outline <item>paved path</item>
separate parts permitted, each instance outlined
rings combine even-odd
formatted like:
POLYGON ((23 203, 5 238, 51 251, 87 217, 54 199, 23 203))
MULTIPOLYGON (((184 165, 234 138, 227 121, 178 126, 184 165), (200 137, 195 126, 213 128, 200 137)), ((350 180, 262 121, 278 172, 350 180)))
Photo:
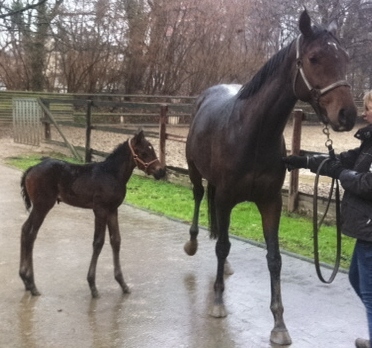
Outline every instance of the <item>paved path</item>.
MULTIPOLYGON (((111 250, 107 240, 98 262, 97 286, 101 296, 98 300, 91 299, 86 277, 92 249, 93 216, 91 211, 59 204, 51 211, 40 231, 34 251, 34 262, 36 283, 42 295, 34 298, 25 292, 18 274, 20 228, 27 216, 19 191, 20 171, 0 165, 0 347, 55 348, 85 347, 166 348, 188 347, 193 348, 250 348, 271 347, 268 337, 274 323, 269 307, 269 280, 264 249, 233 239, 229 259, 236 273, 226 279, 225 300, 229 315, 223 319, 214 319, 207 315, 213 294, 212 290, 216 269, 214 242, 209 240, 206 230, 201 232, 199 252, 192 258, 184 254, 183 245, 188 236, 188 225, 123 205, 119 214, 122 237, 121 257, 124 275, 132 290, 131 294, 123 296, 113 276, 111 250)), ((333 285, 324 285, 318 281, 312 264, 283 254, 282 288, 286 323, 293 341, 292 348, 352 348, 356 337, 366 337, 367 333, 364 310, 351 289, 345 274, 338 274, 333 285)))

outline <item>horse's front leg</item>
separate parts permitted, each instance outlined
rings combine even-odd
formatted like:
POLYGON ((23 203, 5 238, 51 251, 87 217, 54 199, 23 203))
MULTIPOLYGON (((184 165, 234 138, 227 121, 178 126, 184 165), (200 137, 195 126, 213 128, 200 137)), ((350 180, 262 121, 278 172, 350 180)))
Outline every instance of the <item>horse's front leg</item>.
POLYGON ((95 220, 95 225, 93 245, 93 253, 88 272, 87 279, 93 298, 98 298, 99 294, 96 285, 96 271, 97 261, 105 241, 105 233, 107 221, 107 212, 103 209, 94 208, 95 220))
POLYGON ((222 207, 216 206, 216 211, 215 218, 217 219, 218 237, 215 250, 217 258, 217 273, 216 280, 214 284, 214 301, 212 309, 210 313, 214 317, 223 317, 227 316, 227 311, 226 311, 223 299, 224 285, 224 272, 227 259, 230 250, 231 244, 229 240, 228 232, 230 221, 231 208, 222 207))
POLYGON ((192 163, 188 163, 189 169, 189 173, 190 179, 193 185, 194 209, 192 223, 189 231, 190 235, 190 240, 184 244, 184 249, 187 254, 191 256, 195 254, 197 250, 198 245, 197 241, 197 237, 199 232, 199 214, 201 202, 203 198, 204 192, 204 188, 202 184, 202 177, 198 171, 192 163))
POLYGON ((107 220, 110 237, 110 241, 113 253, 114 273, 115 279, 120 285, 122 289, 123 293, 130 293, 129 288, 125 282, 122 272, 120 262, 120 253, 121 239, 119 227, 118 222, 118 214, 117 209, 113 212, 110 212, 107 220))
POLYGON ((288 345, 292 343, 292 341, 285 324, 283 317, 284 308, 282 303, 281 290, 281 281, 280 277, 281 269, 281 259, 278 234, 282 203, 281 195, 278 195, 277 199, 269 203, 257 204, 261 214, 265 240, 267 247, 267 261, 270 274, 271 284, 271 303, 270 308, 274 317, 274 327, 271 333, 270 339, 273 343, 281 345, 288 345))

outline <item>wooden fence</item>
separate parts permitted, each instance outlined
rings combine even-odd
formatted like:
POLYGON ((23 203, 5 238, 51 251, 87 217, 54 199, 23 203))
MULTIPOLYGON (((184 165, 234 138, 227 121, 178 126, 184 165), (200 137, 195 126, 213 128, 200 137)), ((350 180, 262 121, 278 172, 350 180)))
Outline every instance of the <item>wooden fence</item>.
MULTIPOLYGON (((92 149, 90 145, 91 129, 102 131, 129 134, 133 134, 133 127, 125 127, 134 124, 150 123, 159 127, 159 132, 145 132, 151 137, 159 138, 159 160, 165 165, 166 144, 168 140, 184 142, 185 138, 176 134, 172 134, 167 131, 167 124, 177 125, 179 123, 188 124, 193 107, 194 97, 112 95, 89 95, 85 94, 73 95, 59 95, 47 94, 38 94, 38 100, 45 115, 42 119, 45 139, 50 142, 50 127, 52 123, 58 129, 60 124, 75 127, 84 127, 86 131, 85 147, 77 149, 69 143, 68 139, 64 138, 64 142, 76 158, 82 157, 80 151, 84 151, 83 156, 88 163, 94 154, 103 156, 107 155, 98 149, 92 149), (125 124, 122 128, 115 127, 118 123, 125 124), (106 120, 111 121, 109 125, 106 120)), ((287 209, 292 212, 300 209, 304 211, 312 211, 312 205, 311 196, 299 192, 298 188, 299 182, 298 171, 293 171, 290 175, 289 189, 283 191, 283 195, 288 202, 287 209)), ((293 139, 291 147, 291 154, 306 154, 301 149, 301 128, 305 113, 300 109, 296 109, 292 115, 293 127, 293 139)), ((0 110, 2 105, 8 105, 5 98, 22 97, 30 97, 29 93, 22 92, 12 93, 0 92, 0 110)), ((186 169, 171 167, 172 170, 182 174, 188 174, 186 169)), ((0 125, 7 118, 4 111, 0 115, 0 125)), ((11 121, 11 107, 9 115, 11 121)), ((318 205, 322 208, 322 202, 318 205)), ((63 138, 63 131, 60 131, 63 138)), ((62 143, 54 142, 60 145, 62 143)), ((332 206, 330 214, 332 215, 332 206)))

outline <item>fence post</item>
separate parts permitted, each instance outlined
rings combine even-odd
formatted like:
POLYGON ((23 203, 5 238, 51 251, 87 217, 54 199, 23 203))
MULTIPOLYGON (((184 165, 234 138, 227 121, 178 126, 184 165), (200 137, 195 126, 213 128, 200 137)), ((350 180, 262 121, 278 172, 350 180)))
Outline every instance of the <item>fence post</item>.
MULTIPOLYGON (((45 140, 51 140, 51 128, 49 120, 47 117, 46 113, 44 112, 43 122, 44 126, 44 136, 45 140)), ((43 101, 43 102, 45 106, 49 111, 50 108, 50 103, 47 101, 43 101)))
POLYGON ((87 100, 87 105, 86 124, 86 135, 85 154, 85 163, 90 163, 91 161, 92 155, 91 146, 90 148, 91 140, 91 128, 92 130, 91 121, 91 109, 93 102, 92 100, 87 100))
POLYGON ((161 104, 160 107, 159 129, 159 160, 162 166, 165 167, 166 162, 165 158, 166 144, 166 129, 167 117, 168 105, 166 104, 161 104))
MULTIPOLYGON (((301 133, 302 121, 304 118, 304 114, 302 109, 295 109, 293 115, 293 129, 292 140, 291 155, 299 155, 301 146, 301 133)), ((288 204, 287 208, 290 213, 294 211, 298 208, 298 194, 299 174, 299 170, 297 169, 291 171, 289 177, 288 204)))

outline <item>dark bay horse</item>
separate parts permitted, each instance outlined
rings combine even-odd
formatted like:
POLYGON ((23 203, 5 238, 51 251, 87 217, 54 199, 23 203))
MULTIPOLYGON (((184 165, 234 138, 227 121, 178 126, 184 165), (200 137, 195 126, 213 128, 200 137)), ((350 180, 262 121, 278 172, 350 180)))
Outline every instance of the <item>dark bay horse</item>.
POLYGON ((274 317, 274 326, 269 339, 276 344, 286 345, 292 342, 284 322, 280 280, 281 260, 278 239, 278 233, 282 204, 281 189, 285 175, 285 168, 281 158, 286 155, 283 133, 288 117, 298 99, 310 103, 323 123, 328 124, 336 131, 349 131, 354 125, 357 112, 348 83, 344 80, 348 61, 348 56, 335 36, 335 26, 325 29, 311 25, 311 19, 305 10, 300 16, 299 23, 300 34, 297 39, 274 55, 246 85, 218 85, 210 88, 201 94, 196 103, 196 109, 189 131, 186 147, 186 154, 195 202, 193 220, 190 230, 190 239, 185 246, 185 251, 191 256, 197 251, 198 220, 200 203, 204 194, 201 178, 207 179, 208 200, 211 236, 217 238, 216 253, 218 262, 217 275, 214 286, 215 296, 211 314, 216 317, 227 316, 223 301, 225 263, 230 249, 228 232, 231 211, 236 204, 246 201, 255 202, 262 217, 263 232, 267 247, 267 260, 271 281, 271 303, 270 307, 274 317))
POLYGON ((113 252, 114 274, 124 293, 130 292, 124 280, 122 273, 119 256, 121 240, 118 222, 118 208, 121 204, 126 194, 126 184, 136 166, 146 173, 159 179, 165 175, 165 171, 160 164, 152 146, 145 138, 142 130, 132 138, 119 145, 103 162, 93 163, 82 165, 71 164, 63 161, 49 158, 26 170, 21 179, 21 189, 27 210, 32 208, 29 216, 23 225, 21 236, 21 253, 19 274, 23 281, 26 289, 34 296, 40 295, 34 281, 33 260, 33 250, 35 239, 47 213, 52 209, 56 202, 62 202, 77 207, 92 209, 95 217, 93 252, 87 278, 93 298, 98 296, 95 280, 97 260, 104 244, 106 227, 108 227, 111 245, 113 252))

